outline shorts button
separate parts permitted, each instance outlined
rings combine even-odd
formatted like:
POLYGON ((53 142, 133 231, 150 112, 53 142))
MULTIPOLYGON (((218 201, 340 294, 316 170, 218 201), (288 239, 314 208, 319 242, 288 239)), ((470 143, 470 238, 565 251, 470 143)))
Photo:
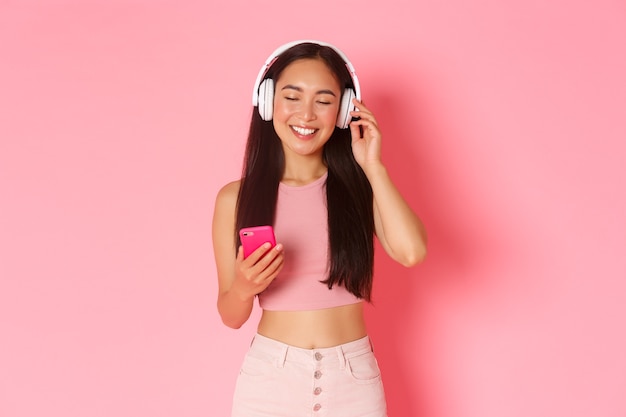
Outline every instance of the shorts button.
POLYGON ((322 361, 320 360, 324 357, 323 356, 320 352, 316 352, 315 355, 315 359, 318 361, 322 361))
POLYGON ((320 395, 322 391, 322 388, 320 387, 316 387, 314 390, 314 395, 320 395))
POLYGON ((314 411, 319 411, 321 409, 321 405, 318 403, 319 404, 315 404, 313 408, 314 411))
POLYGON ((315 370, 314 377, 316 379, 320 379, 322 375, 322 372, 318 370, 316 372, 315 370))

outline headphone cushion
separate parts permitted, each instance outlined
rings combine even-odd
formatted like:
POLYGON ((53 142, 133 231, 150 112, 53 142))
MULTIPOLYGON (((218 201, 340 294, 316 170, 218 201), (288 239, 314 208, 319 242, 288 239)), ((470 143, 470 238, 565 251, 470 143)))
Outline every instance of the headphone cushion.
POLYGON ((354 110, 354 105, 351 101, 356 97, 353 88, 346 88, 342 96, 340 107, 337 119, 336 126, 342 129, 347 128, 352 119, 350 112, 354 110))
POLYGON ((274 81, 270 78, 268 78, 263 81, 259 87, 258 102, 258 110, 261 117, 263 121, 268 121, 272 120, 273 114, 274 83, 274 81))

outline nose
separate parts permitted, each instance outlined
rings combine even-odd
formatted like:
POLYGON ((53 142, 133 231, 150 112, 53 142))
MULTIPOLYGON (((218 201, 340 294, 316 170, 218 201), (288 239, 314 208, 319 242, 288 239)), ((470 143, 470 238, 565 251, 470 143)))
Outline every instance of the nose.
POLYGON ((309 100, 311 101, 303 101, 302 106, 300 109, 299 113, 299 117, 304 121, 310 121, 315 119, 316 115, 314 105, 315 104, 313 100, 309 100))

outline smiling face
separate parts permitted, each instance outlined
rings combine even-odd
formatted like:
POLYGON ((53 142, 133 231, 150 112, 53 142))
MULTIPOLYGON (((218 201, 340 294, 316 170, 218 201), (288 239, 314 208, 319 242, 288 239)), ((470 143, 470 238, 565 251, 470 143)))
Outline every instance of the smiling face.
POLYGON ((275 89, 273 122, 274 128, 282 143, 286 159, 296 155, 303 156, 312 156, 321 158, 323 147, 334 131, 341 99, 341 90, 337 78, 324 62, 318 59, 300 59, 289 64, 282 72, 276 82, 275 89))

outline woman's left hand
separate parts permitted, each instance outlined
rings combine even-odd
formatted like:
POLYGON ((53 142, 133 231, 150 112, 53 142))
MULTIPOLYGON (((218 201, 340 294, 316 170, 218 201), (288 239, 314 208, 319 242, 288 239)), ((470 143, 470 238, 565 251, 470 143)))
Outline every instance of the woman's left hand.
POLYGON ((359 119, 351 122, 350 125, 352 140, 352 149, 355 159, 359 165, 363 168, 372 163, 380 163, 381 157, 381 133, 379 129, 375 118, 372 112, 357 99, 353 99, 353 103, 356 107, 355 111, 351 112, 352 117, 359 119))

